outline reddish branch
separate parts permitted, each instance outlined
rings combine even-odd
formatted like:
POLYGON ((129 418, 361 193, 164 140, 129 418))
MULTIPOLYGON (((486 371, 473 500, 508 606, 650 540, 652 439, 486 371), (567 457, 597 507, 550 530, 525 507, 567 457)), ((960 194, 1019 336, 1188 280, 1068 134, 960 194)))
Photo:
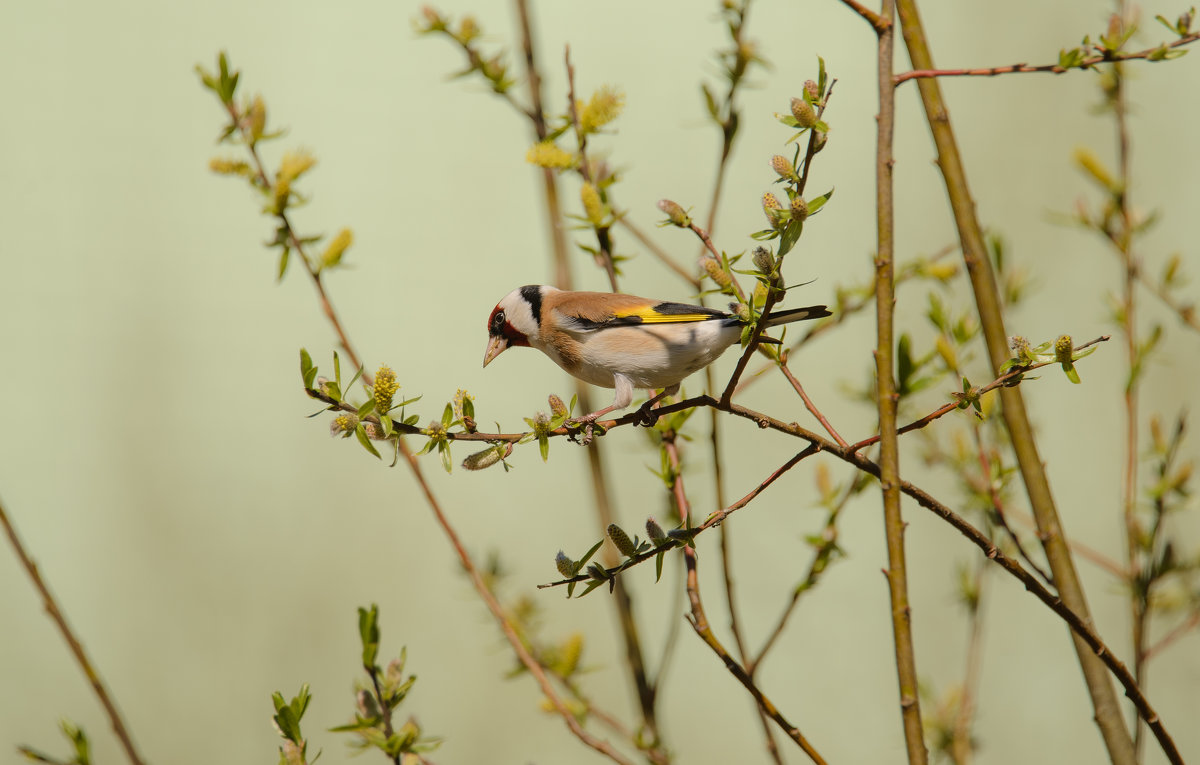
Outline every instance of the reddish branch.
POLYGON ((1073 66, 1065 67, 1058 64, 1034 65, 1023 63, 1003 66, 963 69, 920 69, 912 70, 893 76, 893 84, 898 85, 909 80, 945 77, 972 76, 993 76, 1005 74, 1028 73, 1043 73, 1062 74, 1074 69, 1088 69, 1100 64, 1151 58, 1156 53, 1160 54, 1165 49, 1174 49, 1190 44, 1200 38, 1200 31, 1182 36, 1174 41, 1140 51, 1128 53, 1115 53, 1100 48, 1098 53, 1083 59, 1073 66))
POLYGON ((144 761, 138 751, 113 699, 79 639, 68 623, 54 596, 43 579, 36 564, 29 555, 11 523, 4 508, 0 502, 0 521, 19 560, 42 599, 45 610, 55 624, 106 713, 114 732, 132 765, 143 765, 144 761))

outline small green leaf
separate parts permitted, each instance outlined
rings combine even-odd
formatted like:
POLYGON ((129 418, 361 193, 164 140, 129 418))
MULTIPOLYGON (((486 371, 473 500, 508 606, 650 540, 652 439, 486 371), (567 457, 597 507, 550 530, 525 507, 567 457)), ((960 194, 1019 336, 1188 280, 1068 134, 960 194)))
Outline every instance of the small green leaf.
POLYGON ((576 564, 576 570, 582 570, 590 559, 603 544, 604 540, 602 539, 588 550, 585 554, 576 564))
POLYGON ((822 195, 806 201, 808 212, 810 217, 821 209, 829 200, 833 196, 835 188, 831 188, 829 191, 822 195))
POLYGON ((803 222, 798 220, 794 220, 788 223, 781 235, 778 254, 781 257, 791 250, 798 240, 802 232, 803 226, 803 222))
POLYGON ((355 434, 359 442, 366 450, 377 458, 381 460, 382 458, 380 454, 366 434, 365 429, 360 422, 355 429, 355 434))
POLYGON ((369 398, 361 405, 357 408, 357 416, 361 418, 365 417, 373 411, 375 407, 375 402, 373 398, 369 398))
POLYGON ((548 461, 549 447, 549 437, 544 433, 539 433, 537 436, 539 444, 539 448, 540 454, 544 462, 548 461))
POLYGON ((310 377, 315 378, 315 371, 310 354, 304 348, 300 348, 300 360, 302 377, 305 382, 305 387, 311 387, 310 377))
POLYGON ((278 267, 277 281, 281 281, 285 274, 288 266, 290 254, 290 247, 285 244, 281 249, 278 267))
POLYGON ((335 380, 340 389, 341 383, 340 358, 337 352, 333 351, 333 361, 335 373, 335 380))
POLYGON ((358 608, 360 637, 362 644, 362 665, 373 677, 377 669, 376 664, 380 639, 380 631, 378 623, 379 609, 377 604, 372 604, 369 610, 361 607, 358 608))
POLYGON ((718 106, 710 89, 706 84, 701 84, 701 88, 708 112, 714 121, 720 122, 718 106))
POLYGON ((441 423, 444 428, 449 428, 453 420, 453 408, 451 404, 447 403, 442 414, 441 423))

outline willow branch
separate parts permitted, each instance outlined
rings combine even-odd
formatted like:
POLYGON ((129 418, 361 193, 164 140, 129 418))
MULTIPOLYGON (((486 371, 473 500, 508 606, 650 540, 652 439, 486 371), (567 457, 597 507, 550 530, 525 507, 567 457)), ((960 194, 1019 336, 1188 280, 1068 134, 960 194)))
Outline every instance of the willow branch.
POLYGON ((699 593, 695 551, 685 547, 685 560, 687 567, 687 590, 691 606, 689 622, 697 634, 721 660, 729 671, 753 696, 765 714, 777 724, 791 740, 805 752, 814 763, 824 765, 825 761, 799 730, 786 719, 758 687, 742 666, 731 656, 712 631, 704 611, 699 593))
POLYGON ((895 76, 892 81, 897 85, 909 80, 965 76, 991 76, 1022 73, 1044 73, 1061 74, 1074 70, 1086 70, 1102 64, 1126 61, 1148 59, 1167 50, 1181 47, 1200 39, 1200 30, 1183 36, 1173 41, 1140 51, 1128 53, 1115 53, 1096 46, 1097 54, 1085 58, 1073 66, 1065 67, 1058 64, 1051 64, 1031 66, 1025 63, 984 68, 962 69, 948 69, 918 68, 895 76))
POLYGON ((43 602, 43 606, 66 643, 76 662, 87 679, 105 712, 114 731, 131 765, 143 765, 144 761, 136 747, 113 698, 79 638, 69 624, 58 603, 42 577, 36 564, 30 556, 11 523, 2 502, 0 502, 0 521, 18 558, 43 602))
MULTIPOLYGON (((970 278, 989 356, 996 374, 1009 355, 1001 301, 961 157, 937 79, 919 79, 919 91, 938 154, 938 161, 958 229, 966 271, 970 278)), ((1090 619, 1090 611, 1072 560, 1020 389, 1007 387, 1001 389, 1002 411, 1057 587, 1069 610, 1085 620, 1090 619)), ((1076 631, 1073 642, 1092 701, 1096 721, 1113 765, 1136 765, 1136 755, 1108 674, 1104 670, 1102 658, 1095 655, 1076 631)), ((915 70, 933 70, 934 66, 915 0, 897 0, 898 13, 909 55, 915 70)))

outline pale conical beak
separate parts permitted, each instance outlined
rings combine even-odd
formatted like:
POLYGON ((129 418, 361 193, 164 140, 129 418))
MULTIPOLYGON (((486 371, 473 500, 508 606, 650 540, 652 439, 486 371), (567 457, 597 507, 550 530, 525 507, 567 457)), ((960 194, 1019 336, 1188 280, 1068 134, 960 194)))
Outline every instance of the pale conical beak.
POLYGON ((499 335, 494 336, 490 336, 483 362, 484 368, 496 357, 509 347, 507 338, 499 335))

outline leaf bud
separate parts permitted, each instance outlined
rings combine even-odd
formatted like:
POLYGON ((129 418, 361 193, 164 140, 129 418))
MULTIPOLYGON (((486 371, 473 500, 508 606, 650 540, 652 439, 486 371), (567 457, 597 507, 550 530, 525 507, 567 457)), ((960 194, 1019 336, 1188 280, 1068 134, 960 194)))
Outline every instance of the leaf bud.
POLYGON ((806 202, 801 196, 796 196, 790 203, 790 208, 793 220, 798 221, 804 221, 807 217, 809 213, 808 207, 806 202))
POLYGON ((560 148, 551 141, 544 141, 535 144, 527 150, 525 159, 527 163, 549 169, 567 169, 575 166, 576 160, 574 155, 560 148))
POLYGON ((386 414, 392 407, 393 398, 399 387, 394 371, 388 365, 381 365, 375 375, 373 385, 373 396, 375 403, 375 411, 380 414, 386 414))
POLYGON ((330 434, 335 437, 338 436, 347 437, 354 432, 359 423, 359 419, 356 414, 344 412, 333 418, 330 424, 330 434))
POLYGON ((646 520, 646 527, 647 535, 656 547, 668 542, 669 538, 662 528, 654 518, 651 517, 646 520))
POLYGON ((636 554, 636 548, 632 541, 624 530, 620 528, 616 523, 610 523, 607 528, 607 533, 616 548, 625 556, 630 557, 636 554))
POLYGON ((555 564, 557 569, 562 576, 568 578, 574 576, 576 572, 574 561, 562 551, 560 549, 555 558, 555 564))
POLYGON ((668 199, 662 199, 658 201, 657 206, 667 217, 669 223, 682 228, 686 228, 691 226, 691 220, 684 209, 680 205, 673 201, 668 199))
POLYGON ((564 641, 559 650, 560 657, 556 667, 557 673, 562 677, 569 677, 575 673, 578 667, 584 645, 584 635, 579 632, 574 632, 564 641))
POLYGON ((356 695, 356 704, 359 716, 365 719, 373 719, 379 716, 379 708, 375 698, 367 690, 359 690, 356 695))
MULTIPOLYGON (((492 466, 500 462, 504 456, 505 446, 497 445, 475 453, 468 456, 462 461, 462 467, 467 470, 482 470, 492 466)), ((511 449, 511 444, 508 444, 506 448, 511 449)))
POLYGON ((814 102, 818 100, 820 96, 819 87, 817 82, 811 79, 804 82, 804 89, 809 98, 808 100, 814 102))
POLYGON ((758 246, 753 251, 752 259, 755 266, 762 274, 769 274, 774 270, 775 262, 771 252, 766 247, 758 246))
POLYGON ((588 220, 594 227, 600 227, 603 223, 606 216, 605 206, 596 187, 591 182, 584 182, 580 189, 581 202, 588 220))
POLYGON ((1056 339, 1054 347, 1055 349, 1055 360, 1064 364, 1068 364, 1072 361, 1073 343, 1070 335, 1061 335, 1056 339))
POLYGON ((782 155, 776 154, 771 157, 770 163, 773 170, 782 178, 790 180, 797 180, 797 176, 791 163, 782 155))
POLYGON ((782 206, 774 194, 767 192, 762 196, 762 207, 765 215, 770 226, 775 229, 779 229, 783 224, 782 206))
POLYGON ((559 396, 552 394, 548 397, 548 403, 553 415, 558 416, 564 416, 569 414, 567 407, 559 396))
POLYGON ((723 289, 729 287, 732 283, 732 278, 728 272, 724 270, 720 262, 710 256, 703 256, 700 261, 701 265, 706 273, 717 285, 723 289))
POLYGON ((802 98, 792 98, 790 102, 791 110, 793 116, 801 128, 812 128, 818 121, 816 113, 812 105, 802 98))

